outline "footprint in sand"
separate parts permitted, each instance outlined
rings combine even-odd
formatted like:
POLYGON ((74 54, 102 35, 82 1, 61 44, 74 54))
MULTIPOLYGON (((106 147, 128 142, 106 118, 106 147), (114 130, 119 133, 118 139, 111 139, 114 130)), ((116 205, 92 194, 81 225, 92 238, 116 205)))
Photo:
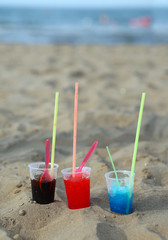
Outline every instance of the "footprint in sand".
POLYGON ((123 240, 127 240, 127 238, 123 230, 118 227, 114 226, 112 226, 108 223, 98 223, 97 226, 97 236, 99 240, 105 239, 116 240, 118 239, 123 240))

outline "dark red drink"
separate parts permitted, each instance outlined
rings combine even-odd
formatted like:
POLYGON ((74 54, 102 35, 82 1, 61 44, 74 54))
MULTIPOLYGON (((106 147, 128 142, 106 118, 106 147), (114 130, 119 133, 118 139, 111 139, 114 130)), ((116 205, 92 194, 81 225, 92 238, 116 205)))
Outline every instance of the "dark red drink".
POLYGON ((33 179, 32 181, 31 179, 32 192, 32 196, 33 200, 37 202, 38 203, 42 204, 46 204, 50 203, 54 201, 55 188, 56 184, 56 179, 51 180, 53 181, 47 182, 41 182, 40 184, 40 179, 36 180, 37 179, 33 179))

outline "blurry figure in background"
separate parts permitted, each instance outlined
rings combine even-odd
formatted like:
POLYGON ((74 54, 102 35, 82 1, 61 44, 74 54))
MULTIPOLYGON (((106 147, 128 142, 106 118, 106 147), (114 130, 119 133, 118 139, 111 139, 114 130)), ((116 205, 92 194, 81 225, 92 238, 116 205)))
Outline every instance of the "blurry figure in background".
POLYGON ((106 25, 109 24, 110 20, 108 15, 104 14, 100 16, 99 20, 100 24, 106 25))
POLYGON ((110 17, 108 15, 104 14, 102 15, 101 15, 99 19, 99 23, 102 25, 109 25, 113 27, 111 28, 118 28, 119 24, 119 22, 115 19, 114 18, 111 22, 110 20, 110 17))
POLYGON ((131 19, 129 24, 131 27, 142 28, 150 27, 152 22, 152 20, 150 16, 146 16, 139 18, 131 19))

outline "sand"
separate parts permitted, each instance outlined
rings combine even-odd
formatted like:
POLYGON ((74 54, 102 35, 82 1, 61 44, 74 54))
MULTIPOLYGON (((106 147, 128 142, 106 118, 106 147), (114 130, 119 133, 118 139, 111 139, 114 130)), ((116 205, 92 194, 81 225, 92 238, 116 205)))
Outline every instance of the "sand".
POLYGON ((68 239, 79 240, 97 239, 132 240, 164 240, 168 239, 168 227, 167 223, 168 209, 168 106, 167 98, 168 86, 168 46, 97 46, 47 45, 43 46, 5 45, 0 44, 0 51, 0 202, 0 240, 14 239, 31 240, 64 240, 68 239), (77 142, 77 164, 80 164, 92 143, 97 140, 99 144, 96 150, 87 164, 92 168, 91 177, 91 207, 85 209, 75 210, 68 209, 61 169, 72 166, 74 87, 77 80, 79 84, 78 123, 77 142), (144 90, 147 94, 145 104, 136 165, 135 170, 135 178, 133 208, 133 214, 123 216, 110 212, 105 179, 104 174, 112 169, 105 147, 109 146, 116 168, 130 170, 141 95, 144 90), (47 138, 52 139, 52 131, 54 104, 54 96, 56 91, 60 92, 55 162, 59 164, 55 202, 48 205, 40 205, 31 201, 31 191, 28 164, 32 162, 44 161, 45 142, 47 138), (20 210, 24 210, 26 214, 19 216, 20 210))

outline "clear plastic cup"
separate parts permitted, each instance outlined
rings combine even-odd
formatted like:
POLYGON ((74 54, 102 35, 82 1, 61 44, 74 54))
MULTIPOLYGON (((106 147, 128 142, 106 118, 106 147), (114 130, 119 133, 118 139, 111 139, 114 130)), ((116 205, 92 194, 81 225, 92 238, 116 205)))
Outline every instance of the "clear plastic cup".
MULTIPOLYGON (((61 171, 63 175, 66 193, 67 196, 68 206, 71 209, 76 209, 85 208, 90 206, 90 176, 91 168, 89 167, 83 167, 82 171, 79 173, 75 173, 74 177, 72 174, 72 168, 63 169, 62 171, 61 171)), ((77 166, 76 170, 78 168, 77 166)))
POLYGON ((30 170, 30 174, 32 193, 32 199, 38 203, 42 204, 46 204, 50 203, 54 201, 55 190, 56 184, 57 174, 57 170, 59 166, 58 164, 54 164, 54 168, 52 170, 51 168, 51 164, 49 164, 49 166, 48 171, 51 177, 51 181, 47 182, 40 182, 40 179, 45 170, 45 163, 43 162, 35 162, 37 163, 32 163, 28 165, 28 166, 30 170))
MULTIPOLYGON (((118 170, 117 172, 116 170, 118 177, 118 182, 117 182, 114 171, 109 172, 105 174, 105 178, 106 178, 108 192, 110 207, 111 211, 116 213, 123 214, 128 214, 132 212, 133 192, 133 184, 130 189, 129 184, 130 176, 131 172, 130 171, 122 170, 118 170)), ((134 178, 133 176, 132 183, 134 183, 134 178)))

